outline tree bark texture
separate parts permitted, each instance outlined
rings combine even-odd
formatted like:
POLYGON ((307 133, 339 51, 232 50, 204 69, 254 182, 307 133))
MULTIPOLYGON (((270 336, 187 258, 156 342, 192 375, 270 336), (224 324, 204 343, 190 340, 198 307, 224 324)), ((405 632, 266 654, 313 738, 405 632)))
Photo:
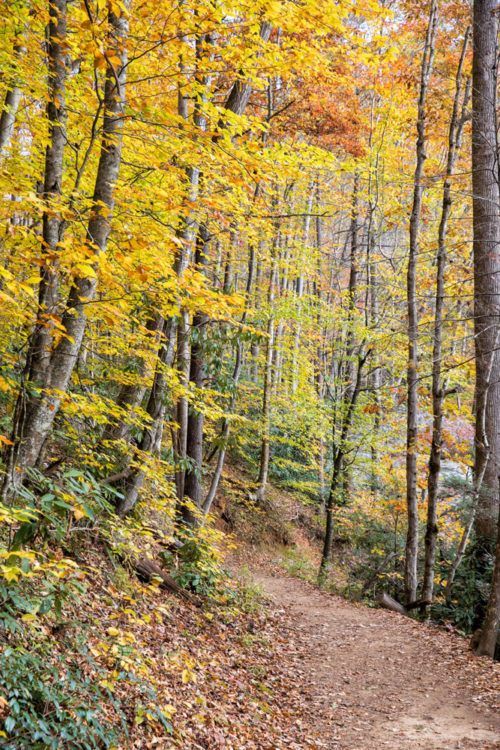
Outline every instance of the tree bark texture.
POLYGON ((497 513, 497 479, 500 472, 500 362, 498 337, 500 314, 500 199, 498 165, 497 120, 496 116, 498 11, 497 0, 474 0, 473 32, 472 136, 473 229, 474 233, 474 322, 476 365, 475 399, 476 405, 475 474, 479 474, 485 464, 475 520, 475 534, 478 543, 492 549, 495 541, 497 513), (484 413, 484 425, 478 416, 484 413))
MULTIPOLYGON (((96 273, 76 278, 70 290, 62 320, 62 326, 65 333, 51 354, 44 376, 44 387, 36 397, 27 400, 23 387, 19 397, 13 428, 13 444, 7 457, 7 469, 2 488, 3 498, 20 485, 27 470, 36 464, 59 409, 62 395, 66 392, 79 355, 86 326, 86 305, 94 299, 97 287, 96 273)), ((124 116, 127 61, 128 16, 126 9, 118 15, 111 9, 108 15, 109 30, 108 45, 113 57, 119 58, 120 64, 116 66, 108 65, 106 72, 101 148, 97 170, 91 213, 87 229, 86 243, 91 253, 96 257, 106 249, 114 203, 115 187, 120 167, 124 116)))
POLYGON ((417 475, 418 401, 418 315, 417 292, 417 267, 423 191, 423 181, 426 140, 426 112, 427 94, 434 61, 434 46, 437 22, 437 0, 431 0, 428 24, 422 60, 417 121, 416 165, 414 179, 413 205, 410 219, 409 254, 407 273, 408 358, 407 377, 407 425, 406 470, 407 534, 405 557, 405 593, 407 601, 413 601, 416 597, 418 581, 418 542, 419 538, 418 519, 417 475))
POLYGON ((438 232, 438 244, 436 261, 436 281, 432 370, 432 401, 433 417, 432 438, 428 472, 428 481, 427 518, 425 540, 425 555, 422 597, 428 601, 432 601, 434 585, 434 571, 438 531, 437 522, 437 510, 443 438, 443 405, 446 394, 446 382, 442 377, 442 358, 443 320, 445 309, 445 292, 446 248, 448 225, 452 204, 452 178, 462 139, 470 87, 467 81, 464 92, 463 71, 470 32, 467 28, 457 71, 455 94, 449 130, 447 162, 443 191, 440 222, 438 232))

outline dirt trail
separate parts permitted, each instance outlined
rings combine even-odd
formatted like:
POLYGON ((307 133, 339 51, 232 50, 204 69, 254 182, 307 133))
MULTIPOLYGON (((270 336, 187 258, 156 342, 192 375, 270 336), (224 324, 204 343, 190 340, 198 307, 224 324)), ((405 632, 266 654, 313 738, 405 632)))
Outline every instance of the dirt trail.
POLYGON ((491 700, 483 700, 483 694, 490 696, 495 681, 500 690, 498 666, 487 660, 473 657, 460 638, 429 626, 422 625, 402 616, 350 603, 340 598, 323 593, 312 586, 292 578, 256 573, 255 578, 278 608, 285 610, 293 619, 299 640, 307 643, 306 654, 289 655, 297 677, 308 682, 303 713, 317 717, 325 747, 334 750, 376 750, 387 747, 392 750, 491 749, 500 747, 500 717, 491 706, 491 700))

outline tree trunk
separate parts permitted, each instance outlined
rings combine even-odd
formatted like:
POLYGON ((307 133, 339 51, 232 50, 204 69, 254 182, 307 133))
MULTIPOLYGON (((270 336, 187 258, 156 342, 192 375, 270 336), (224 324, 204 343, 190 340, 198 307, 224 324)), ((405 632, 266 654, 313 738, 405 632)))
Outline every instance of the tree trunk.
MULTIPOLYGON (((348 287, 348 309, 346 325, 347 329, 346 335, 344 377, 344 394, 341 402, 349 403, 354 389, 357 372, 355 359, 356 339, 356 317, 358 301, 359 257, 359 189, 360 175, 357 171, 354 175, 351 202, 350 233, 349 278, 348 287)), ((343 461, 340 467, 340 472, 342 476, 343 494, 344 501, 347 501, 350 492, 351 480, 350 467, 343 461)))
MULTIPOLYGON (((189 499, 198 509, 202 507, 203 441, 204 416, 202 412, 192 403, 187 420, 186 451, 187 465, 184 483, 184 497, 189 499)), ((204 343, 206 336, 206 326, 208 322, 208 316, 200 311, 194 315, 191 336, 191 351, 189 379, 192 386, 198 391, 204 387, 205 381, 205 363, 206 351, 204 343)), ((198 234, 196 256, 195 262, 200 271, 208 263, 206 254, 210 236, 204 224, 200 229, 198 234)), ((194 519, 192 513, 187 506, 182 506, 183 521, 192 523, 194 519)))
MULTIPOLYGON (((86 304, 94 298, 97 286, 97 275, 85 276, 76 279, 69 293, 66 309, 63 315, 62 324, 65 334, 52 353, 45 377, 46 387, 15 420, 13 428, 13 444, 7 458, 7 469, 2 488, 2 497, 6 497, 10 492, 20 486, 27 470, 36 464, 45 442, 49 435, 60 405, 62 394, 66 392, 79 354, 86 326, 86 304)), ((108 14, 109 32, 107 41, 111 54, 120 59, 120 65, 108 66, 106 74, 101 148, 86 241, 89 251, 96 256, 105 251, 110 229, 114 200, 114 191, 120 167, 127 64, 128 13, 126 9, 118 15, 111 9, 108 14)), ((20 401, 25 400, 21 392, 20 401)))
POLYGON ((270 458, 270 435, 271 395, 273 376, 273 357, 275 338, 275 315, 274 310, 275 290, 277 283, 277 256, 280 239, 280 230, 276 227, 272 250, 271 267, 268 294, 268 313, 267 336, 265 344, 265 358, 261 417, 262 421, 262 432, 259 469, 257 484, 256 501, 260 504, 264 503, 267 486, 270 458))
POLYGON ((499 637, 500 627, 500 511, 497 526, 497 535, 494 570, 491 590, 484 620, 477 649, 477 654, 494 657, 499 637))
MULTIPOLYGON (((13 72, 6 92, 2 110, 0 114, 0 155, 3 155, 9 148, 13 135, 17 113, 21 99, 22 93, 18 80, 16 68, 20 59, 26 52, 25 45, 17 41, 14 45, 13 53, 14 61, 13 72)), ((53 30, 50 25, 58 22, 55 18, 55 12, 50 4, 49 13, 51 17, 49 24, 49 46, 54 43, 54 37, 50 35, 53 30)), ((51 63, 51 51, 49 48, 49 68, 51 63)), ((61 3, 57 2, 54 7, 59 7, 61 3)), ((66 10, 63 15, 66 16, 66 10)))
POLYGON ((443 191, 441 214, 438 236, 434 327, 432 371, 432 396, 433 418, 432 438, 428 474, 428 484, 427 519, 425 539, 425 558, 422 597, 431 603, 433 598, 436 545, 438 532, 437 521, 437 508, 440 473, 441 469, 443 406, 446 393, 446 382, 442 380, 442 344, 445 291, 446 245, 448 224, 452 203, 452 178, 462 139, 462 135, 469 95, 469 81, 462 99, 463 83, 463 72, 470 30, 467 28, 456 78, 456 88, 449 130, 447 162, 443 191))
POLYGON ((309 239, 312 207, 315 190, 315 185, 314 181, 310 184, 309 193, 306 205, 306 213, 304 219, 304 250, 299 259, 300 266, 296 280, 294 289, 296 297, 297 315, 295 326, 292 367, 292 394, 296 393, 299 382, 299 367, 300 369, 299 357, 302 328, 301 320, 302 314, 302 299, 304 292, 304 270, 306 262, 306 258, 309 251, 309 239))
POLYGON ((416 597, 418 581, 418 516, 417 471, 418 403, 418 317, 417 294, 417 267, 423 188, 423 179, 426 139, 426 107, 427 93, 434 60, 434 48, 437 20, 437 0, 431 0, 429 18, 421 68, 420 89, 418 105, 417 128, 416 163, 414 179, 413 205, 410 220, 409 254, 407 274, 408 353, 407 384, 407 426, 406 471, 407 533, 405 561, 405 593, 407 601, 413 601, 416 597))
POLYGON ((472 138, 473 227, 474 233, 474 322, 476 365, 475 401, 476 406, 475 475, 479 474, 482 466, 486 465, 479 495, 475 523, 476 543, 487 551, 493 550, 496 531, 497 507, 497 478, 500 472, 500 357, 498 351, 498 338, 500 307, 500 199, 498 164, 497 121, 496 117, 498 8, 497 0, 474 0, 473 32, 472 138), (484 417, 484 427, 477 415, 484 413, 484 417))
POLYGON ((358 357, 355 381, 349 395, 347 406, 336 448, 334 447, 334 458, 331 483, 326 506, 325 534, 321 562, 317 580, 320 584, 324 583, 330 564, 333 544, 334 522, 334 511, 342 470, 349 434, 355 411, 357 401, 361 387, 362 370, 369 354, 369 352, 358 357))
POLYGON ((67 21, 67 13, 66 0, 54 0, 50 5, 50 15, 48 49, 48 100, 46 110, 49 127, 49 143, 46 149, 43 196, 44 201, 47 207, 43 214, 41 278, 39 288, 37 321, 31 338, 27 360, 28 380, 44 388, 47 369, 50 363, 53 327, 52 320, 58 304, 58 268, 59 244, 63 238, 64 224, 58 204, 62 194, 63 164, 64 151, 67 138, 65 130, 65 94, 68 65, 68 59, 66 47, 67 21))
MULTIPOLYGON (((375 362, 370 378, 370 383, 373 394, 374 404, 373 434, 370 447, 371 462, 370 475, 370 489, 373 500, 377 501, 379 490, 379 450, 378 446, 381 424, 381 400, 380 391, 382 384, 382 375, 380 366, 375 362)), ((379 323, 379 312, 378 289, 379 279, 376 264, 373 260, 373 255, 375 244, 375 238, 371 229, 368 238, 369 256, 367 263, 368 287, 369 298, 368 302, 370 326, 374 329, 379 323)))
POLYGON ((184 487, 186 468, 187 435, 188 425, 189 405, 187 393, 190 371, 190 338, 189 334, 190 326, 189 312, 182 309, 177 327, 177 369, 180 383, 186 393, 180 396, 177 402, 175 411, 177 424, 174 449, 176 468, 176 489, 178 501, 182 501, 184 494, 184 487))

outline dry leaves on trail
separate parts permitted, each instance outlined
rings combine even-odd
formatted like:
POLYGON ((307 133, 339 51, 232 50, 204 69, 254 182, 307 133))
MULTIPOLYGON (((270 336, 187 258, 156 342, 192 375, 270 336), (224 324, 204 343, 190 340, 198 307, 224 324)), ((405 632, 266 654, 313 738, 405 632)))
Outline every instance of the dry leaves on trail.
POLYGON ((174 750, 178 748, 212 750, 319 750, 327 746, 316 729, 316 720, 308 706, 311 687, 306 667, 308 644, 302 641, 291 617, 280 607, 276 608, 256 597, 244 613, 238 600, 202 611, 154 586, 141 584, 132 579, 120 587, 107 570, 102 570, 94 575, 93 584, 77 614, 88 622, 88 641, 100 671, 105 670, 105 683, 125 708, 129 737, 122 748, 174 750), (171 733, 161 727, 133 676, 153 686, 156 692, 155 705, 172 724, 171 733), (123 679, 125 671, 133 677, 123 679))
MULTIPOLYGON (((500 747, 500 722, 498 711, 500 692, 500 664, 476 656, 469 650, 467 641, 459 636, 396 614, 350 602, 325 593, 302 581, 276 574, 272 577, 266 572, 257 577, 278 606, 284 606, 296 625, 295 640, 308 645, 306 657, 300 664, 309 680, 308 711, 316 716, 316 727, 329 748, 343 750, 372 750, 379 747, 394 750, 466 750, 490 750, 500 747)), ((290 653, 289 659, 297 661, 297 657, 290 653)))
MULTIPOLYGON (((493 714, 498 705, 499 665, 471 654, 464 638, 385 611, 372 609, 321 592, 300 580, 264 573, 260 580, 273 600, 262 601, 251 588, 245 595, 199 609, 153 585, 143 585, 133 578, 116 576, 96 554, 92 582, 74 617, 87 623, 86 637, 96 665, 96 676, 123 706, 129 738, 118 749, 209 750, 373 750, 380 747, 392 750, 452 748, 483 750, 497 747, 493 714), (170 722, 171 728, 160 725, 158 711, 170 722), (147 695, 140 684, 153 686, 155 693, 147 695)), ((55 647, 65 652, 65 635, 55 636, 55 647)), ((109 705, 102 709, 111 714, 109 705)))

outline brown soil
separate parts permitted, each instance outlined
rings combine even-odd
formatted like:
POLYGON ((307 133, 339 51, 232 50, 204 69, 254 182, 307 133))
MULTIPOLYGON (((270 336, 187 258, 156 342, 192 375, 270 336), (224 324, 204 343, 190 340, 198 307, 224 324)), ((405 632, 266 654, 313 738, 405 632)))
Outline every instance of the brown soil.
POLYGON ((403 616, 351 603, 320 591, 307 583, 279 575, 256 573, 255 578, 276 605, 292 620, 297 642, 303 647, 289 654, 290 670, 304 686, 304 722, 315 724, 321 738, 321 745, 332 750, 377 750, 384 747, 393 750, 472 750, 500 748, 500 717, 497 704, 500 697, 500 665, 473 655, 464 640, 455 635, 414 621, 403 616))

